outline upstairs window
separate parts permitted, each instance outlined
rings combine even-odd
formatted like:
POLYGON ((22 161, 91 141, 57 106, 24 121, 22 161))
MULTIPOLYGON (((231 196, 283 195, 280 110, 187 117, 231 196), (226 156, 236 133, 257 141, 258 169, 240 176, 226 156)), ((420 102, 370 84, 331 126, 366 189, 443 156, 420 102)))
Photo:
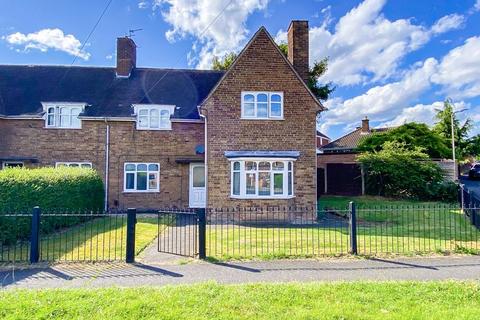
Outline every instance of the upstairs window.
POLYGON ((171 130, 171 122, 170 118, 174 111, 174 106, 148 105, 137 105, 134 106, 137 117, 137 130, 171 130))
POLYGON ((242 92, 242 101, 241 114, 242 118, 247 119, 283 119, 283 92, 242 92))
POLYGON ((45 108, 46 114, 45 119, 47 128, 70 128, 77 129, 81 128, 81 121, 79 118, 79 114, 83 111, 84 105, 47 105, 45 108))

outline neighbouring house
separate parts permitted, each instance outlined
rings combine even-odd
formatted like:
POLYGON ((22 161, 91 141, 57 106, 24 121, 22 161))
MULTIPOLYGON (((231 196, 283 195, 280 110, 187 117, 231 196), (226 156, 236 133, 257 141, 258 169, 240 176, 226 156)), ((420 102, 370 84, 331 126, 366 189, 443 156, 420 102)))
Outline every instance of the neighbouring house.
POLYGON ((264 27, 258 30, 226 72, 176 69, 141 68, 136 65, 136 45, 130 37, 117 38, 117 67, 89 67, 0 65, 0 160, 2 167, 17 166, 69 166, 92 167, 102 175, 106 187, 105 200, 108 207, 160 208, 166 207, 316 206, 316 115, 324 108, 307 87, 309 54, 308 21, 292 21, 288 30, 288 58, 284 56, 264 27))
POLYGON ((356 158, 358 154, 357 148, 362 138, 375 133, 384 132, 390 128, 370 128, 369 120, 366 116, 361 122, 361 126, 341 137, 319 148, 317 155, 317 176, 318 194, 345 195, 360 195, 365 194, 364 178, 361 166, 357 162, 356 158))
POLYGON ((324 134, 319 131, 317 131, 316 134, 316 141, 317 149, 331 142, 331 140, 328 136, 324 134))

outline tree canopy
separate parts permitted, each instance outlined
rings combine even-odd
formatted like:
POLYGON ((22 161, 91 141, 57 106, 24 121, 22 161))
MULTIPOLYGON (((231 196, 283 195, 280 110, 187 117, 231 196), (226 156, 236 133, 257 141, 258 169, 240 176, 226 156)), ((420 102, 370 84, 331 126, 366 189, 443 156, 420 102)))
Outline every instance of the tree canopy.
MULTIPOLYGON (((330 94, 335 90, 335 86, 330 82, 326 84, 319 84, 319 80, 321 76, 325 74, 328 68, 328 56, 319 61, 315 61, 313 67, 309 71, 309 77, 307 85, 312 92, 318 99, 323 101, 327 100, 330 94)), ((226 54, 221 58, 214 56, 212 63, 212 70, 227 70, 232 64, 238 55, 234 51, 226 54)), ((288 56, 288 45, 285 43, 279 43, 278 46, 282 53, 286 56, 288 56)))
POLYGON ((433 129, 437 133, 438 133, 447 144, 451 155, 452 151, 451 149, 452 131, 452 118, 453 120, 453 126, 455 145, 455 151, 458 159, 462 159, 470 155, 480 155, 480 148, 477 144, 480 140, 479 136, 469 138, 469 132, 471 131, 473 124, 471 119, 467 118, 462 124, 458 118, 456 113, 454 113, 454 109, 451 99, 445 100, 443 109, 437 110, 436 117, 437 121, 433 129))
POLYGON ((402 143, 404 147, 410 150, 415 150, 420 147, 430 158, 449 158, 451 153, 447 143, 436 131, 430 129, 426 124, 412 123, 408 123, 384 132, 372 134, 361 140, 359 146, 359 151, 367 152, 380 151, 383 149, 386 142, 402 143))

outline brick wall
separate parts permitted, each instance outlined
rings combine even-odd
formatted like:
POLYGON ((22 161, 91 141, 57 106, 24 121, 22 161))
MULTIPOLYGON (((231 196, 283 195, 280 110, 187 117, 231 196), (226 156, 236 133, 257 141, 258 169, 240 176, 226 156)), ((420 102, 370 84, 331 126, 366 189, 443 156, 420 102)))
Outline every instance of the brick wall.
POLYGON ((318 107, 311 96, 275 47, 264 30, 260 30, 210 98, 205 104, 208 118, 207 122, 208 190, 208 206, 216 207, 279 205, 316 205, 316 111, 318 107), (293 150, 300 151, 301 155, 294 165, 294 188, 295 198, 287 200, 239 200, 230 198, 230 163, 224 155, 226 150, 293 150), (241 120, 241 91, 282 91, 284 95, 284 120, 241 120))
MULTIPOLYGON (((136 131, 134 122, 109 122, 110 134, 109 205, 113 206, 115 202, 122 207, 134 207, 151 208, 169 206, 175 206, 184 207, 188 206, 189 165, 175 163, 176 159, 195 155, 195 145, 204 144, 203 123, 172 123, 172 131, 136 131), (160 193, 123 193, 123 166, 124 162, 160 162, 160 193)), ((104 179, 105 175, 105 150, 106 124, 101 121, 82 121, 82 129, 45 129, 43 120, 0 120, 0 157, 33 157, 38 159, 38 163, 28 166, 54 166, 57 161, 85 161, 92 162, 93 166, 104 179)))
POLYGON ((356 163, 356 158, 357 154, 353 153, 348 153, 344 154, 340 153, 338 154, 321 154, 317 155, 317 166, 320 168, 325 168, 327 163, 356 163))

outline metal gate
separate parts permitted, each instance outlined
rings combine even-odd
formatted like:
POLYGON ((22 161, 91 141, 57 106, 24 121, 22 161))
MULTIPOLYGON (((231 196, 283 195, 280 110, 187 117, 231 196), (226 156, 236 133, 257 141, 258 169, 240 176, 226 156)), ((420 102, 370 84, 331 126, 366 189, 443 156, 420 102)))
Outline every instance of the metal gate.
POLYGON ((166 211, 159 211, 158 218, 158 236, 157 240, 158 246, 158 252, 191 257, 196 257, 198 254, 198 215, 192 210, 170 210, 166 211))

